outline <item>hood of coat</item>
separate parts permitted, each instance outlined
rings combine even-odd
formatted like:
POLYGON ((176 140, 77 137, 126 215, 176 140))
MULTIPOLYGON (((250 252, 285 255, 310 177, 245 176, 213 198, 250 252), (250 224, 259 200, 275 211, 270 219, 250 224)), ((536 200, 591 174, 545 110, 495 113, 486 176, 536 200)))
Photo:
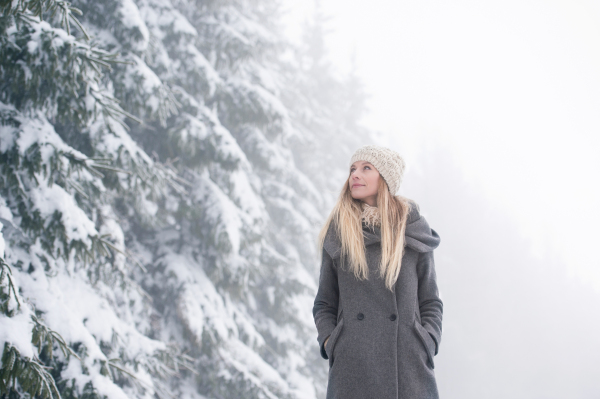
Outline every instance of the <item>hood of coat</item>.
MULTIPOLYGON (((439 246, 440 238, 436 231, 430 228, 425 218, 421 215, 417 204, 412 202, 411 211, 408 218, 405 236, 406 246, 418 252, 430 252, 439 246)), ((324 248, 330 256, 334 259, 339 257, 341 253, 341 243, 336 231, 337 229, 332 222, 324 241, 324 248)), ((381 241, 381 233, 379 227, 369 227, 363 222, 363 234, 365 246, 371 245, 381 241)))

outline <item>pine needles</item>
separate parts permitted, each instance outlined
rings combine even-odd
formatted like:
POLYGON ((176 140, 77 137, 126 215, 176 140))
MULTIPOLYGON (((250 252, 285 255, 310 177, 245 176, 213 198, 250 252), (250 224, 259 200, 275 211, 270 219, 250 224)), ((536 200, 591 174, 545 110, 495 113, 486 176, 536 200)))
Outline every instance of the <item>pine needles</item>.
POLYGON ((2 356, 2 367, 0 370, 0 393, 7 393, 11 390, 21 389, 33 397, 39 396, 43 399, 60 399, 61 397, 52 375, 48 372, 49 368, 44 366, 36 359, 30 359, 26 357, 22 357, 18 350, 9 343, 5 343, 4 350, 2 356))

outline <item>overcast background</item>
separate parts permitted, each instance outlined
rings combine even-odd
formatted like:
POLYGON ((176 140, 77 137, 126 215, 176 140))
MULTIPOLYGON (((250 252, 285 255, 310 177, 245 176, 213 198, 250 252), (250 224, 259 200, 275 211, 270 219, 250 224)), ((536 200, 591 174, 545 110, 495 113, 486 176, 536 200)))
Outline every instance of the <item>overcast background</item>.
MULTIPOLYGON (((330 16, 328 43, 332 61, 341 72, 348 72, 353 55, 368 92, 371 111, 364 124, 381 132, 381 142, 398 150, 409 162, 402 194, 416 199, 442 238, 437 265, 445 308, 444 340, 436 368, 443 398, 600 398, 598 355, 600 330, 600 267, 597 254, 600 222, 598 176, 600 169, 600 2, 586 1, 355 1, 328 0, 319 3, 321 11, 330 16)), ((286 23, 291 37, 297 36, 304 18, 314 12, 315 3, 292 0, 286 23)))
POLYGON ((72 0, 82 12, 68 34, 68 8, 51 17, 51 0, 4 3, 0 24, 0 267, 0 345, 8 362, 0 365, 0 396, 29 397, 55 386, 62 397, 225 399, 291 398, 324 399, 329 363, 320 357, 312 311, 320 267, 316 236, 347 176, 349 156, 362 144, 378 142, 398 150, 409 164, 400 193, 415 200, 443 241, 435 252, 438 283, 444 304, 443 340, 434 365, 442 399, 600 399, 600 271, 598 267, 598 170, 600 8, 595 2, 360 1, 323 0, 316 18, 314 0, 281 0, 288 16, 282 17, 279 0, 72 0), (363 79, 371 111, 367 116, 357 75, 363 79), (323 27, 330 32, 323 49, 323 27))
MULTIPOLYGON (((600 236, 595 227, 600 221, 598 178, 600 159, 600 2, 594 1, 395 1, 375 0, 370 2, 329 0, 319 6, 330 18, 329 50, 333 63, 343 72, 349 68, 353 54, 369 94, 370 114, 365 121, 367 125, 384 133, 383 141, 397 149, 410 161, 418 158, 426 141, 444 147, 470 182, 477 185, 488 198, 506 209, 518 223, 521 233, 531 239, 537 252, 552 246, 578 275, 600 288, 600 271, 598 259, 583 248, 595 248, 600 236)), ((294 36, 304 17, 313 12, 315 3, 291 0, 290 35, 294 36)))

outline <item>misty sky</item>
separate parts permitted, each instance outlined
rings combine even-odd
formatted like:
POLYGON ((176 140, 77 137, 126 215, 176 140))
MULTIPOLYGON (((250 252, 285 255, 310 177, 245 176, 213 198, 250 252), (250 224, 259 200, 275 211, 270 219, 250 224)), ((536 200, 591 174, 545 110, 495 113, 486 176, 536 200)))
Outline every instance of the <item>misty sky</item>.
MULTIPOLYGON (((540 257, 549 255, 562 258, 576 275, 590 282, 600 291, 600 270, 597 257, 590 252, 600 240, 600 220, 598 178, 600 167, 600 16, 600 2, 564 0, 560 1, 388 1, 329 0, 321 2, 323 11, 331 16, 329 46, 333 61, 341 71, 347 70, 352 52, 356 49, 357 63, 370 95, 371 114, 364 123, 384 133, 382 141, 398 150, 414 165, 432 143, 442 146, 460 167, 466 178, 497 206, 513 216, 522 234, 531 244, 532 251, 540 257)), ((296 35, 304 17, 312 12, 313 2, 287 0, 293 15, 288 16, 290 36, 296 35)))

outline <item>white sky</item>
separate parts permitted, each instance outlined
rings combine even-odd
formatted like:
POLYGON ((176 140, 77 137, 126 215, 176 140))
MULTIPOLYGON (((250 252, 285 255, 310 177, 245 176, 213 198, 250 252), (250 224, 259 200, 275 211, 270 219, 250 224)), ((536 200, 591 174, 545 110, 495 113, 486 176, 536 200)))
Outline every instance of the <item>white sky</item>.
MULTIPOLYGON (((321 7, 331 18, 329 44, 333 62, 343 71, 347 69, 352 49, 356 48, 358 68, 370 94, 371 115, 364 121, 367 125, 386 134, 388 144, 401 152, 409 162, 417 157, 422 143, 435 140, 443 144, 459 163, 468 178, 493 201, 509 210, 538 250, 549 247, 558 252, 579 276, 590 280, 600 289, 600 210, 600 28, 600 1, 566 0, 520 1, 380 0, 322 0, 321 7)), ((311 0, 285 0, 293 12, 288 18, 290 35, 296 35, 301 22, 314 6, 311 0)))

